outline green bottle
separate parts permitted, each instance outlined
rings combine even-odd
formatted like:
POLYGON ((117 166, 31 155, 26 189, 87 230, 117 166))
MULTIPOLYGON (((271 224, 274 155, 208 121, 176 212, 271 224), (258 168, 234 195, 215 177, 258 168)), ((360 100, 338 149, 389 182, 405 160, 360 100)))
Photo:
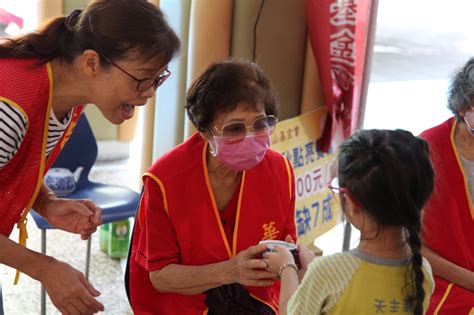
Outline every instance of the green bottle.
POLYGON ((110 227, 110 223, 104 223, 106 224, 102 224, 100 228, 99 240, 100 246, 100 250, 105 253, 108 254, 109 236, 110 236, 109 231, 110 227))
POLYGON ((109 238, 108 255, 112 258, 120 259, 121 258, 126 258, 128 255, 128 251, 130 236, 130 223, 128 219, 124 220, 110 223, 109 232, 109 238))

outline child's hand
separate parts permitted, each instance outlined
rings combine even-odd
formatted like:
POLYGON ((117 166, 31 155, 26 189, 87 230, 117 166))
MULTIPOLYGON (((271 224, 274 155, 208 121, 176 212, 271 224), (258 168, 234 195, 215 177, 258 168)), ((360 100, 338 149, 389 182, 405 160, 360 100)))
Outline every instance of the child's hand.
POLYGON ((298 249, 299 259, 301 267, 302 270, 306 270, 308 265, 313 261, 315 257, 314 253, 309 250, 307 246, 303 245, 298 245, 298 249))
POLYGON ((281 266, 282 266, 288 263, 295 263, 292 253, 287 249, 281 246, 276 245, 271 252, 266 252, 262 254, 267 263, 267 267, 266 270, 278 276, 281 266))

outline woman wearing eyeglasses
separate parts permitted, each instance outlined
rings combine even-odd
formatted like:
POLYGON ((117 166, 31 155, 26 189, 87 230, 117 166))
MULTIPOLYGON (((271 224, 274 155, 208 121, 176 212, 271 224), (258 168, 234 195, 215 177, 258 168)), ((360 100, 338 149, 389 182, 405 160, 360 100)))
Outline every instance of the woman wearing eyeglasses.
POLYGON ((186 102, 186 112, 198 131, 186 141, 157 160, 144 176, 144 190, 140 205, 132 241, 131 257, 129 261, 131 302, 135 314, 278 314, 278 287, 272 274, 263 270, 266 266, 260 255, 267 248, 258 242, 265 239, 290 240, 295 238, 294 206, 295 202, 293 171, 288 161, 280 154, 270 149, 270 137, 277 121, 277 103, 268 78, 254 63, 230 61, 210 66, 189 89, 186 102))
POLYGON ((101 222, 101 210, 90 201, 76 201, 56 198, 42 183, 42 178, 52 164, 72 132, 85 104, 93 103, 111 123, 119 124, 133 116, 135 107, 144 105, 168 76, 167 64, 179 49, 179 40, 169 26, 158 8, 144 0, 99 0, 90 2, 83 10, 76 10, 66 17, 55 17, 37 31, 15 38, 0 40, 0 263, 10 266, 40 281, 48 293, 53 303, 62 313, 73 314, 98 312, 104 306, 95 299, 99 294, 80 273, 68 265, 27 249, 8 239, 16 222, 20 230, 20 243, 24 243, 26 236, 26 216, 31 206, 52 224, 58 228, 81 235, 86 240, 101 222))

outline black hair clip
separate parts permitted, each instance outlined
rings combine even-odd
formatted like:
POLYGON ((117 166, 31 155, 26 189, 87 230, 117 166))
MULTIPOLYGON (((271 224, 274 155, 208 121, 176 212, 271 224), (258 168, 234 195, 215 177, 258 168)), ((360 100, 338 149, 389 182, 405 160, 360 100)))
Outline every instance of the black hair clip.
POLYGON ((72 11, 66 18, 64 22, 66 29, 70 32, 74 32, 74 26, 76 23, 77 19, 82 12, 82 10, 81 9, 77 9, 73 11, 72 11))

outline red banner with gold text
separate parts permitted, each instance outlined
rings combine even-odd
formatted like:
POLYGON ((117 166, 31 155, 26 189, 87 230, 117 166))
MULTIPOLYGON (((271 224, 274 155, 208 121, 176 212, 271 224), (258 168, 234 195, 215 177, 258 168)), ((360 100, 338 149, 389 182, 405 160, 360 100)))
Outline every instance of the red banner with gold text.
POLYGON ((309 36, 314 53, 328 110, 323 133, 318 142, 318 148, 326 153, 330 148, 335 149, 340 143, 360 126, 362 112, 365 101, 369 73, 372 44, 371 38, 373 33, 375 22, 375 13, 377 0, 307 0, 307 19, 309 36))

